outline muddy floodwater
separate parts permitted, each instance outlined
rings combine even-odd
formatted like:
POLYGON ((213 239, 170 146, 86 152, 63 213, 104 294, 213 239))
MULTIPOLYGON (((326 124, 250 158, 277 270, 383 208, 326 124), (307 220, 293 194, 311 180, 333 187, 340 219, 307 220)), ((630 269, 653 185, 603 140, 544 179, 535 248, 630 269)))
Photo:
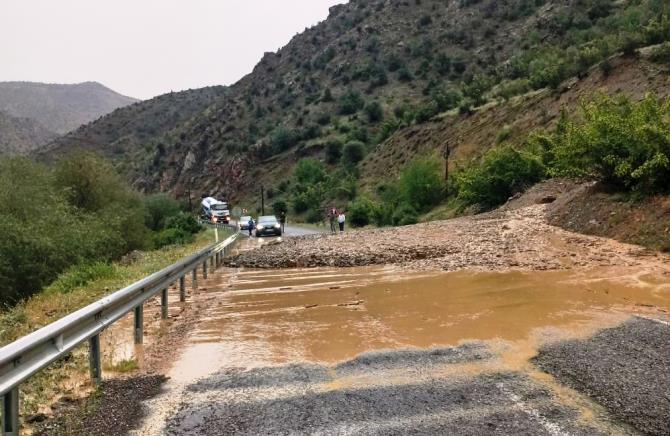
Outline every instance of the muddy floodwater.
POLYGON ((644 316, 664 315, 670 311, 670 274, 621 268, 601 268, 569 271, 488 273, 474 272, 440 273, 406 273, 392 266, 345 269, 249 270, 239 269, 223 270, 204 284, 206 289, 200 297, 208 300, 207 308, 171 374, 176 381, 188 382, 225 367, 249 368, 300 361, 334 363, 350 359, 366 351, 417 347, 422 348, 456 345, 469 340, 493 341, 509 348, 508 356, 524 361, 533 356, 538 344, 555 340, 589 335, 598 329, 618 324, 633 314, 644 316))

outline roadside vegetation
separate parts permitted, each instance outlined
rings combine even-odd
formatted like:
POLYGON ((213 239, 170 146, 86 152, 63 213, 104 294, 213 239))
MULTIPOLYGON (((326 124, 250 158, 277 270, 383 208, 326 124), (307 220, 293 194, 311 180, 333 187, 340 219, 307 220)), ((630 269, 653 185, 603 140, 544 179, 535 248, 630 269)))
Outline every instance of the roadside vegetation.
POLYGON ((638 198, 668 192, 670 185, 670 99, 662 99, 650 94, 637 103, 622 95, 613 97, 599 94, 582 102, 580 111, 573 116, 563 113, 556 127, 549 131, 536 131, 519 144, 509 144, 504 130, 500 133, 498 143, 475 162, 456 162, 448 181, 444 182, 444 159, 436 155, 418 157, 407 165, 395 182, 381 184, 371 193, 357 195, 355 181, 356 169, 352 166, 347 173, 329 172, 328 165, 311 158, 299 161, 293 179, 283 185, 284 191, 292 195, 288 202, 277 200, 284 208, 292 204, 295 214, 306 212, 310 222, 324 221, 328 208, 337 207, 347 210, 349 223, 355 227, 415 224, 437 207, 445 209, 451 217, 466 210, 485 211, 501 205, 514 195, 549 177, 568 177, 599 181, 611 190, 638 198))
POLYGON ((134 191, 114 170, 109 164, 92 154, 77 153, 61 160, 52 168, 18 157, 0 159, 0 232, 3 236, 0 240, 0 306, 9 307, 49 286, 63 273, 63 279, 56 284, 62 292, 91 280, 112 274, 111 262, 131 252, 152 250, 168 245, 193 242, 195 234, 201 231, 201 227, 193 217, 182 212, 179 203, 163 195, 145 197, 134 191))
MULTIPOLYGON (((0 346, 5 345, 101 298, 173 263, 212 243, 214 236, 212 230, 207 230, 196 234, 192 243, 180 245, 172 245, 159 250, 143 252, 135 252, 116 262, 95 264, 87 267, 73 267, 48 286, 43 292, 38 293, 3 311, 0 315, 0 346)), ((47 369, 38 373, 21 386, 21 405, 24 416, 34 413, 54 399, 60 392, 62 383, 71 379, 73 374, 85 375, 88 370, 88 357, 85 345, 75 350, 67 357, 54 363, 47 369)), ((109 362, 104 358, 105 371, 124 372, 132 371, 136 365, 133 361, 109 362)))

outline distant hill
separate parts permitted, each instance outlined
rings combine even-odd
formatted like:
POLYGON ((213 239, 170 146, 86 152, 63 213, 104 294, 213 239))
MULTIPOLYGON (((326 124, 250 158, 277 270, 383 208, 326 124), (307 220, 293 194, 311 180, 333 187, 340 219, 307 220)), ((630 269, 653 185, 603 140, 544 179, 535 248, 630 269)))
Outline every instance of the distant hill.
MULTIPOLYGON (((155 98, 120 108, 90 124, 85 125, 55 140, 40 151, 41 156, 47 159, 76 150, 87 150, 97 152, 113 159, 120 167, 122 171, 136 174, 153 165, 155 155, 161 156, 160 150, 165 150, 165 143, 161 140, 177 127, 188 126, 191 119, 195 116, 206 112, 209 107, 227 95, 229 89, 220 85, 199 89, 168 93, 155 98)), ((139 187, 142 187, 141 180, 135 180, 139 187)))
POLYGON ((29 118, 40 124, 45 128, 57 134, 64 134, 109 113, 118 108, 137 102, 138 100, 124 96, 96 82, 88 82, 70 85, 23 82, 0 82, 0 111, 17 118, 29 118))
POLYGON ((54 139, 57 135, 32 119, 14 117, 0 111, 0 155, 5 154, 27 154, 35 148, 35 145, 44 144, 54 139))

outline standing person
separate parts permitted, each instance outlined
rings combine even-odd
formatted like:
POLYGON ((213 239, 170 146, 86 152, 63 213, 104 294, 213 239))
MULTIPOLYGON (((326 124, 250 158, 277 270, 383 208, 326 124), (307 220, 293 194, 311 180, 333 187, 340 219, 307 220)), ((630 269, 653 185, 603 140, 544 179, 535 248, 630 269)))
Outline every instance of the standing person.
POLYGON ((343 233, 344 231, 345 226, 346 218, 344 211, 341 211, 338 216, 338 220, 340 233, 343 233))
POLYGON ((285 233, 285 225, 287 220, 287 216, 285 211, 282 211, 280 214, 280 219, 281 229, 282 233, 285 233))
POLYGON ((336 222, 338 215, 337 211, 335 208, 331 208, 329 215, 330 226, 331 230, 331 234, 335 234, 336 232, 336 222))
POLYGON ((252 217, 251 216, 248 223, 248 227, 249 237, 252 237, 252 233, 254 228, 255 228, 255 223, 252 217))

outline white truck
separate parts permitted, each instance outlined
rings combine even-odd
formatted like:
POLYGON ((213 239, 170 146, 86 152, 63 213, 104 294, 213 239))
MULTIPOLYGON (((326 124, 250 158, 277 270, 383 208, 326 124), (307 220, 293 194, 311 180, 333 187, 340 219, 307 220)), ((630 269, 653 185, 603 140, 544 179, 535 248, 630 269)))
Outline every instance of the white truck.
POLYGON ((212 197, 207 197, 202 200, 202 217, 206 220, 210 221, 214 221, 214 217, 218 223, 230 224, 231 216, 228 205, 226 202, 220 201, 212 197))

